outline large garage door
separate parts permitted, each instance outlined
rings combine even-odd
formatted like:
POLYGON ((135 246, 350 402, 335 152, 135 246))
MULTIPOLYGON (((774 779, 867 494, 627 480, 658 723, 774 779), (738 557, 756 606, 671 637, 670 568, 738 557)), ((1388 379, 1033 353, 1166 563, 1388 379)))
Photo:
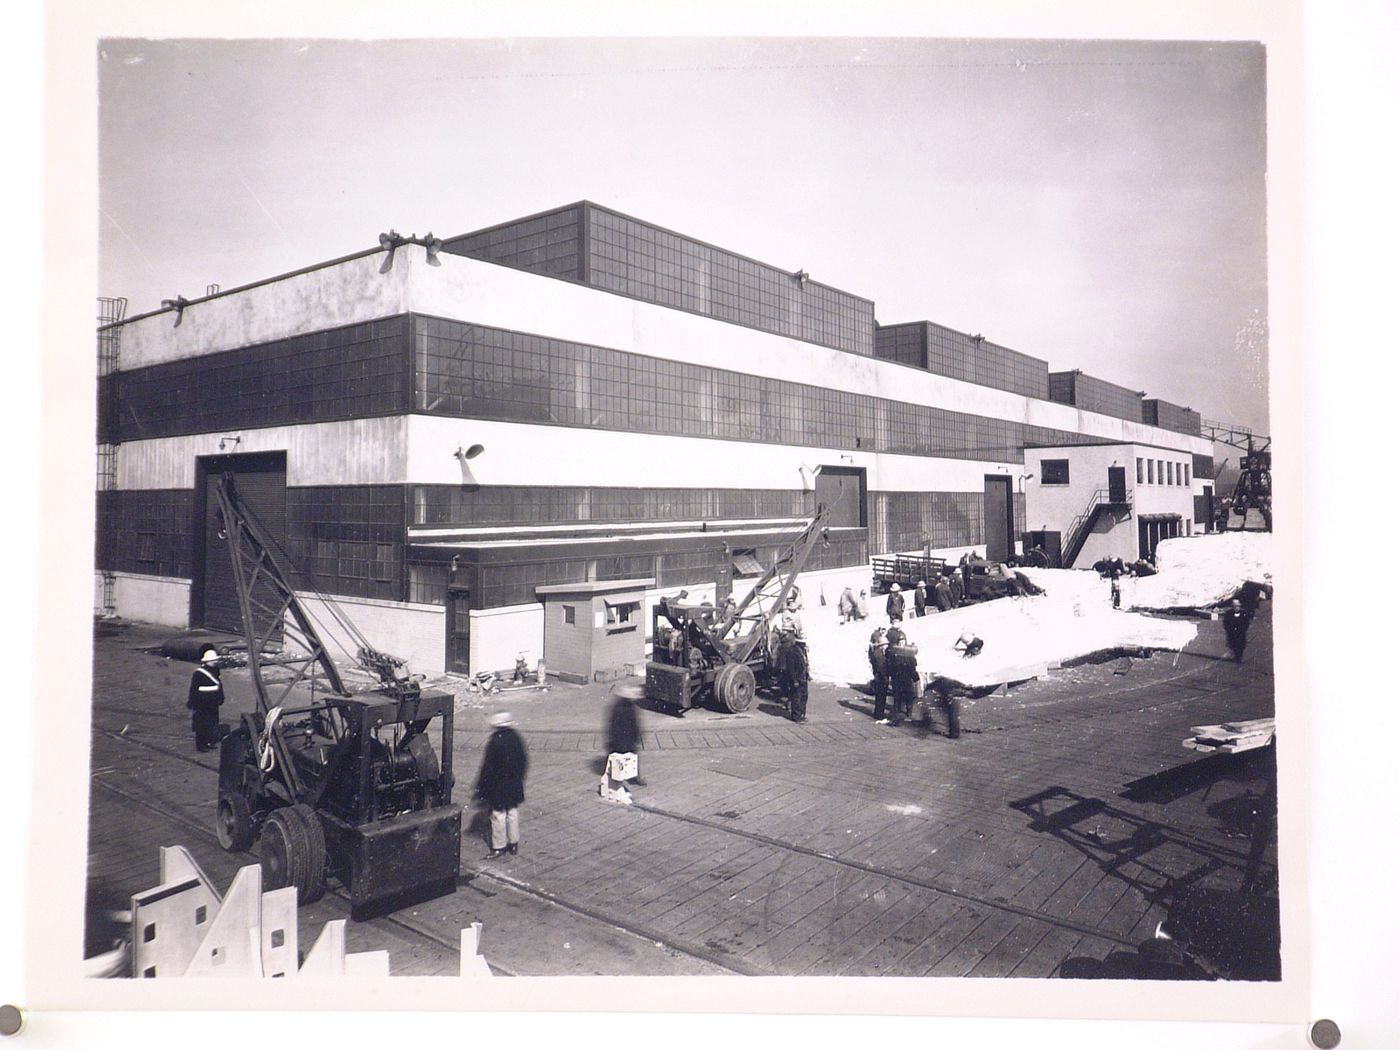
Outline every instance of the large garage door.
POLYGON ((864 527, 864 469, 823 465, 816 476, 815 491, 817 505, 825 505, 829 510, 828 525, 833 528, 864 527))
MULTIPOLYGON (((214 488, 225 472, 232 472, 240 501, 276 544, 284 549, 286 542, 286 453, 273 453, 209 458, 199 461, 204 509, 202 577, 197 588, 202 607, 198 609, 198 620, 205 628, 242 633, 243 627, 228 544, 220 535, 218 503, 214 488)), ((279 599, 269 590, 256 590, 254 599, 265 605, 275 605, 279 599)), ((258 616, 255 612, 259 634, 266 634, 272 616, 258 616)))

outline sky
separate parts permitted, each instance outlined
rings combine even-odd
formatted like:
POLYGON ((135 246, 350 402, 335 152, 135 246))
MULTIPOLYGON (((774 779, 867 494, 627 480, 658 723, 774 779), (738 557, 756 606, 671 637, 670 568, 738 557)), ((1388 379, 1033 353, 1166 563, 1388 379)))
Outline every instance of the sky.
POLYGON ((853 38, 744 38, 412 40, 103 40, 99 52, 99 295, 127 297, 129 315, 157 308, 162 299, 237 286, 374 246, 384 230, 451 236, 584 198, 873 300, 881 324, 928 319, 1047 360, 1052 370, 1076 369, 1268 434, 1265 99, 1265 51, 1258 43, 996 41, 853 38))

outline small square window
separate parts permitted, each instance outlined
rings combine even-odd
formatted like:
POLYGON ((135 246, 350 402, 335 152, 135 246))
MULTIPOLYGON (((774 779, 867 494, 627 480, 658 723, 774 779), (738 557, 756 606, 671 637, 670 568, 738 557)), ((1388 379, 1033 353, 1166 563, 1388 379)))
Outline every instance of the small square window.
POLYGON ((1144 483, 1144 459, 1141 457, 1136 457, 1136 480, 1138 484, 1144 483))
POLYGON ((285 943, 285 931, 282 929, 275 929, 271 932, 270 939, 270 946, 275 949, 283 947, 285 943))
POLYGON ((563 622, 568 625, 574 625, 576 622, 576 614, 575 607, 571 605, 562 605, 563 615, 563 622))
POLYGON ((1065 459, 1048 460, 1048 459, 1041 462, 1041 483, 1049 485, 1068 485, 1070 481, 1069 472, 1069 461, 1065 459))
POLYGON ((201 905, 195 909, 195 921, 196 925, 203 925, 207 920, 207 906, 201 905))
POLYGON ((156 923, 151 923, 144 926, 142 937, 143 943, 148 943, 154 940, 156 935, 156 923))
POLYGON ((640 609, 640 602, 610 603, 609 601, 606 605, 606 621, 608 626, 620 626, 633 623, 636 615, 640 609))

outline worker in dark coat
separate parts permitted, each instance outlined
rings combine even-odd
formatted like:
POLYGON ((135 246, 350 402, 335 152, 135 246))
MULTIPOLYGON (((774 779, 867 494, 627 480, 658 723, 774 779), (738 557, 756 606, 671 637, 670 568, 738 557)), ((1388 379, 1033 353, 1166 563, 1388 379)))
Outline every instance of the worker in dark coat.
POLYGON ((935 599, 937 607, 940 612, 948 611, 955 607, 950 586, 947 577, 940 577, 935 586, 935 599))
POLYGON ((206 752, 217 746, 222 735, 218 716, 220 706, 225 702, 217 651, 211 647, 203 651, 199 665, 192 674, 186 705, 191 712, 192 727, 197 751, 206 752))
POLYGON ((948 574, 946 578, 949 589, 953 609, 959 608, 962 603, 963 597, 963 583, 961 571, 953 571, 948 574))
POLYGON ((524 782, 529 760, 521 737, 514 727, 515 721, 508 711, 491 715, 490 721, 493 731, 485 747, 482 764, 475 790, 475 798, 487 804, 490 810, 490 850, 487 859, 517 853, 520 838, 519 807, 524 800, 524 782))
POLYGON ((889 644, 886 653, 886 659, 893 696, 893 707, 891 724, 897 725, 911 714, 918 690, 917 647, 907 640, 902 631, 896 628, 890 630, 887 636, 889 644))
POLYGON ((876 628, 871 636, 868 654, 872 672, 872 688, 875 700, 874 717, 878 723, 887 724, 886 710, 889 682, 886 654, 888 644, 884 628, 876 628))
POLYGON ((780 687, 792 722, 805 723, 809 690, 809 669, 807 659, 805 631, 795 593, 789 595, 787 606, 774 624, 777 648, 775 654, 780 687))
POLYGON ((887 598, 886 610, 889 620, 893 623, 902 622, 904 617, 905 603, 899 583, 892 583, 887 598))
POLYGON ((1247 642, 1247 633, 1253 617, 1239 598, 1233 598, 1224 612, 1223 621, 1228 647, 1228 651, 1225 655, 1237 662, 1242 661, 1247 642))
POLYGON ((924 580, 919 580, 916 585, 913 591, 914 607, 914 617, 924 617, 928 598, 926 590, 927 585, 924 580))
MULTIPOLYGON (((640 722, 635 703, 630 697, 618 696, 614 701, 610 711, 606 736, 606 746, 609 754, 638 754, 642 746, 640 722)), ((638 774, 630 782, 637 785, 645 786, 638 767, 638 774)))

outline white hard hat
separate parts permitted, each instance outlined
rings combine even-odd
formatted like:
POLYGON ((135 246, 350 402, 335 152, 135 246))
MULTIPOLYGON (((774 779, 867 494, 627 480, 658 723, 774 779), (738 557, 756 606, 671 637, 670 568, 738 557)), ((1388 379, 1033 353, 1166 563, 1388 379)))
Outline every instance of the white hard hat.
POLYGON ((898 583, 893 583, 890 588, 892 592, 898 592, 902 589, 898 583))
POLYGON ((206 647, 202 652, 200 658, 200 662, 211 662, 217 660, 219 656, 218 652, 213 647, 206 647))

